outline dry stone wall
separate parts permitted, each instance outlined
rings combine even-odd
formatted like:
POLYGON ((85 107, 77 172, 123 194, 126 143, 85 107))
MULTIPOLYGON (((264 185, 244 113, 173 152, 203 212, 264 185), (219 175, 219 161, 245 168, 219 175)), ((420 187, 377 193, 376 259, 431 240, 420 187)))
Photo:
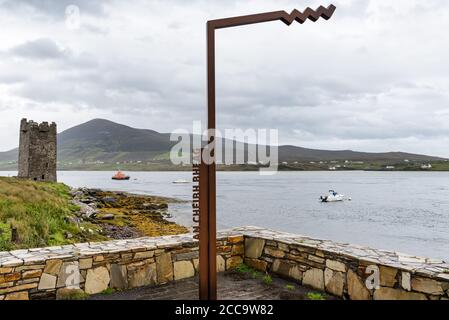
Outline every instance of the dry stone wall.
MULTIPOLYGON (((254 227, 241 227, 219 233, 217 243, 217 270, 221 272, 235 268, 243 262, 256 269, 277 274, 288 279, 342 298, 356 300, 449 300, 449 264, 441 260, 417 257, 398 253, 316 239, 254 227)), ((74 292, 93 294, 112 288, 121 290, 143 286, 163 284, 172 281, 192 277, 198 274, 198 242, 193 239, 191 234, 183 235, 79 244, 64 246, 0 252, 0 300, 55 299, 74 292)))
POLYGON ((449 264, 439 259, 424 258, 398 253, 324 240, 313 239, 308 237, 268 230, 255 227, 246 227, 232 230, 245 236, 245 264, 264 272, 271 272, 299 283, 328 293, 343 298, 354 300, 449 300, 449 264))
MULTIPOLYGON (((91 294, 99 293, 109 288, 122 290, 136 287, 162 284, 172 281, 192 277, 198 274, 198 242, 193 240, 192 235, 178 235, 153 238, 144 238, 129 240, 122 240, 94 243, 85 243, 72 245, 5 252, 0 252, 0 300, 52 299, 66 297, 77 292, 91 294)), ((243 262, 244 239, 242 235, 231 235, 217 238, 217 270, 222 271, 234 268, 243 262)))

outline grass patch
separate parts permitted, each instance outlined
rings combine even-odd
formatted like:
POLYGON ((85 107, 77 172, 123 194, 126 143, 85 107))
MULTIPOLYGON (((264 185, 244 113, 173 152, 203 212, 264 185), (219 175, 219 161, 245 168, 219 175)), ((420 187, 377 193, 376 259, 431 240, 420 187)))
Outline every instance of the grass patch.
POLYGON ((237 272, 242 274, 249 275, 254 279, 261 279, 264 283, 268 285, 272 284, 273 280, 271 276, 269 274, 265 274, 265 275, 261 272, 254 269, 243 263, 239 265, 238 265, 236 269, 237 272))
POLYGON ((12 237, 11 227, 9 224, 3 223, 0 222, 0 250, 10 250, 12 247, 10 243, 11 235, 12 237))
POLYGON ((267 285, 271 285, 273 281, 272 277, 271 276, 267 274, 268 275, 266 275, 262 278, 263 282, 267 285))
POLYGON ((306 294, 306 298, 309 300, 326 300, 324 295, 320 293, 317 293, 311 292, 306 294))
POLYGON ((109 295, 113 294, 117 292, 117 290, 112 288, 108 288, 104 290, 100 293, 104 295, 109 295))
POLYGON ((0 177, 0 251, 67 244, 75 242, 90 241, 93 237, 87 233, 83 233, 76 224, 68 222, 66 217, 73 216, 75 212, 78 208, 70 203, 70 188, 62 183, 55 183, 37 182, 14 178, 0 177), (12 228, 17 229, 18 241, 12 241, 12 228), (72 234, 73 238, 67 240, 65 236, 66 232, 72 234))
POLYGON ((247 265, 243 263, 239 265, 238 265, 236 269, 237 272, 244 274, 250 273, 253 269, 247 265))
POLYGON ((286 289, 290 291, 292 291, 296 290, 296 287, 293 285, 289 284, 285 286, 286 289))
POLYGON ((263 274, 261 272, 254 270, 252 270, 251 273, 252 278, 255 279, 259 279, 263 277, 263 274))
POLYGON ((85 300, 89 298, 91 296, 88 294, 81 290, 74 290, 76 291, 70 292, 68 293, 63 296, 59 297, 59 300, 85 300))

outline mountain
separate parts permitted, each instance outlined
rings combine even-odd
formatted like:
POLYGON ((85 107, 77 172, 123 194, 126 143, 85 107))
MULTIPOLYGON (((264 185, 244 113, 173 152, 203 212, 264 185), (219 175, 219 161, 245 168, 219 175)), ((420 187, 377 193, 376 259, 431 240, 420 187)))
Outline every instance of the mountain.
POLYGON ((102 119, 95 119, 67 130, 58 135, 58 156, 61 161, 74 161, 78 160, 114 162, 121 161, 126 161, 149 160, 160 155, 168 152, 174 143, 170 141, 169 134, 162 134, 152 130, 131 128, 131 127, 115 123, 111 121, 102 119))
POLYGON ((0 162, 6 162, 17 161, 18 159, 18 150, 17 148, 12 150, 4 152, 0 152, 0 162))
MULTIPOLYGON (((131 161, 167 160, 171 148, 176 142, 170 141, 170 134, 157 132, 152 130, 134 128, 102 119, 95 119, 63 131, 58 136, 58 160, 64 162, 77 162, 82 161, 87 162, 100 161, 108 163, 131 161)), ((423 155, 398 152, 376 153, 359 152, 348 150, 334 151, 310 149, 294 146, 279 146, 279 160, 288 162, 344 160, 357 161, 399 161, 403 160, 430 161, 444 160, 441 158, 423 155)), ((17 149, 4 152, 0 152, 0 162, 17 161, 17 149)))

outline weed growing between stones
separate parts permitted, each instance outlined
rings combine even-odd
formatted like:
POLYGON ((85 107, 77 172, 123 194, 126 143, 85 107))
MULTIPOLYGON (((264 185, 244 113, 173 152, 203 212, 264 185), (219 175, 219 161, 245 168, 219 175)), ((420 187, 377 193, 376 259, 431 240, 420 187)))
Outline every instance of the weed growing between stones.
POLYGON ((238 266, 237 266, 236 270, 238 273, 251 276, 254 279, 260 279, 267 285, 268 285, 272 284, 273 280, 271 276, 268 273, 264 275, 264 274, 259 271, 256 270, 243 263, 238 266))
POLYGON ((113 294, 117 292, 117 290, 112 288, 108 288, 104 290, 100 293, 104 295, 109 295, 113 294))
POLYGON ((290 291, 295 291, 296 289, 297 288, 293 285, 289 284, 285 286, 286 289, 290 291))
POLYGON ((311 292, 306 294, 306 298, 309 300, 326 300, 325 295, 324 295, 320 293, 317 293, 311 292))
POLYGON ((259 279, 263 277, 263 274, 262 273, 258 271, 252 270, 251 273, 252 278, 255 279, 259 279))
POLYGON ((267 285, 271 285, 273 281, 272 277, 271 276, 267 274, 267 275, 264 276, 262 280, 263 280, 263 282, 267 285))
POLYGON ((82 290, 66 290, 64 293, 60 294, 57 295, 57 300, 87 300, 90 296, 90 295, 82 290))
POLYGON ((247 265, 243 263, 239 265, 238 265, 236 269, 237 272, 244 274, 246 274, 252 271, 253 269, 251 268, 247 265))

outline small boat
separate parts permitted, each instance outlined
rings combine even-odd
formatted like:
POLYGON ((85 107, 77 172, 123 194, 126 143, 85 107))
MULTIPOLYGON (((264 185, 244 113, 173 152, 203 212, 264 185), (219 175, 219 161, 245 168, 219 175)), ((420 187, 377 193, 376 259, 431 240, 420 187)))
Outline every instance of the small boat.
POLYGON ((129 180, 130 178, 130 176, 125 175, 122 171, 118 171, 112 178, 114 180, 129 180))
POLYGON ((329 194, 326 196, 321 196, 320 199, 321 202, 338 202, 347 200, 351 200, 351 198, 347 198, 343 195, 340 194, 333 190, 329 190, 329 194))
POLYGON ((174 184, 186 184, 190 183, 190 181, 183 179, 178 179, 172 182, 174 184))

